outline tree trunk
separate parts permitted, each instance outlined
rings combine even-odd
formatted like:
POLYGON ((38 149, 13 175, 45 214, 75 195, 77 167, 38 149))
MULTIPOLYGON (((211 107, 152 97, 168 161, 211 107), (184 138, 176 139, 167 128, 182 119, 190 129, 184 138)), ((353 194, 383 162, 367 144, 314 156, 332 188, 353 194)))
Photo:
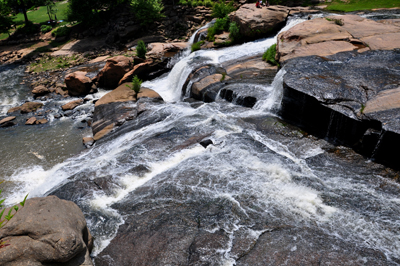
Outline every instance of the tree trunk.
POLYGON ((24 1, 21 1, 21 8, 22 8, 25 20, 25 24, 26 26, 29 22, 27 15, 27 13, 24 1))

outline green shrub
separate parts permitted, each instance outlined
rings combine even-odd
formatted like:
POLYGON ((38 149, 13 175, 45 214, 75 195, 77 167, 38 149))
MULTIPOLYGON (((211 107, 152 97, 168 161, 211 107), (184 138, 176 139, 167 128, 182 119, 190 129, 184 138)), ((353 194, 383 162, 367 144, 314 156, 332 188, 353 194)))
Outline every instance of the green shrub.
POLYGON ((161 18, 165 16, 162 14, 163 6, 163 5, 161 0, 131 0, 131 6, 136 18, 140 23, 142 25, 148 25, 161 18))
POLYGON ((209 7, 213 7, 214 3, 210 0, 204 0, 204 6, 209 7))
POLYGON ((217 3, 213 6, 212 11, 212 16, 216 18, 223 18, 227 16, 230 13, 236 10, 235 9, 235 8, 232 1, 227 4, 222 0, 219 2, 221 3, 217 3))
POLYGON ((147 51, 146 45, 145 44, 143 40, 139 40, 136 48, 137 56, 141 58, 145 59, 147 51))
MULTIPOLYGON (((5 207, 0 213, 0 228, 4 226, 6 222, 10 220, 14 215, 12 215, 12 211, 15 210, 16 213, 19 209, 18 205, 16 205, 11 208, 10 208, 9 212, 5 215, 3 221, 2 219, 5 212, 5 207)), ((26 195, 23 201, 18 204, 22 206, 23 208, 24 206, 28 195, 26 195)), ((6 199, 1 199, 0 202, 0 209, 3 208, 3 203, 5 200, 6 199)), ((4 242, 1 242, 0 245, 4 245, 4 242)), ((2 191, 3 190, 0 190, 0 195, 2 191)), ((0 184, 2 183, 1 181, 0 184)))
POLYGON ((205 41, 201 41, 194 43, 191 47, 191 51, 193 52, 199 50, 200 50, 202 44, 203 46, 204 42, 205 41))
POLYGON ((269 47, 263 55, 262 59, 267 62, 274 65, 278 65, 279 67, 279 63, 275 60, 276 52, 276 44, 273 44, 273 45, 269 47))
POLYGON ((228 31, 229 29, 229 19, 226 15, 224 18, 218 18, 214 24, 214 25, 208 28, 207 36, 207 40, 210 41, 214 41, 215 39, 215 35, 220 33, 224 31, 228 31))
POLYGON ((230 34, 229 36, 232 41, 237 41, 242 38, 241 37, 241 36, 239 32, 239 27, 238 27, 236 22, 231 22, 229 25, 229 30, 230 34))
POLYGON ((52 30, 52 26, 48 25, 42 25, 41 27, 41 31, 42 33, 46 33, 52 30))
POLYGON ((70 28, 65 26, 62 26, 52 31, 52 35, 55 37, 61 37, 69 35, 69 34, 71 30, 70 28))
POLYGON ((137 93, 139 93, 141 86, 141 85, 143 81, 139 79, 137 75, 135 75, 132 80, 132 84, 130 87, 128 84, 129 87, 137 93))

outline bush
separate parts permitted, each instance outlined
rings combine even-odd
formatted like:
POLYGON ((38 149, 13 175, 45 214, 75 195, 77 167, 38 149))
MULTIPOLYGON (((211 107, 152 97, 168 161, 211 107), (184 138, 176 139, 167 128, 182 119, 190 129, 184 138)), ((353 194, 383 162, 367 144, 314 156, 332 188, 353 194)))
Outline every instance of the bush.
POLYGON ((131 6, 135 15, 137 20, 139 21, 141 25, 147 25, 165 16, 162 14, 163 6, 162 1, 160 0, 131 0, 131 6))
POLYGON ((199 50, 200 50, 202 44, 203 46, 204 42, 205 41, 200 41, 198 42, 193 44, 191 48, 192 53, 193 52, 199 50))
POLYGON ((41 31, 42 33, 46 33, 52 30, 52 26, 48 25, 42 25, 41 27, 41 31))
POLYGON ((230 34, 229 36, 232 41, 237 41, 242 38, 241 37, 241 36, 239 32, 239 27, 238 27, 236 22, 231 22, 229 25, 229 30, 230 34))
POLYGON ((227 16, 230 13, 234 11, 235 11, 235 7, 233 6, 233 2, 231 2, 228 4, 227 4, 222 0, 219 2, 221 3, 217 3, 213 6, 212 11, 212 16, 216 18, 223 18, 227 16))
POLYGON ((278 65, 279 67, 279 63, 275 60, 276 52, 276 44, 273 44, 273 45, 269 47, 263 55, 262 59, 267 62, 274 65, 278 65))
POLYGON ((139 40, 136 48, 138 58, 139 57, 145 59, 147 51, 146 46, 143 40, 139 40))
POLYGON ((220 33, 224 31, 228 31, 229 29, 229 19, 226 15, 224 18, 218 18, 214 24, 214 25, 208 28, 207 40, 210 41, 214 41, 215 39, 215 35, 220 33))
POLYGON ((56 29, 52 32, 52 36, 57 37, 61 37, 69 35, 69 34, 71 30, 70 28, 65 26, 62 26, 56 29))
POLYGON ((139 79, 137 75, 135 77, 134 75, 132 82, 132 86, 128 86, 137 93, 139 93, 141 86, 141 85, 143 81, 139 79))

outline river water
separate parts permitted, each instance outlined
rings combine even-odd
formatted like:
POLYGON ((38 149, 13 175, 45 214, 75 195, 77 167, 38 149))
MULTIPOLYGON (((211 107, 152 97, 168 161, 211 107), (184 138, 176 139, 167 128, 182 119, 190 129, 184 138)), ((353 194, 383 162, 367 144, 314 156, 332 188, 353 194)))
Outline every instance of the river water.
MULTIPOLYGON (((49 125, 30 127, 21 125, 0 130, 2 167, 0 177, 10 183, 5 187, 13 190, 6 194, 8 204, 16 202, 29 192, 29 197, 53 194, 76 202, 84 212, 90 229, 96 240, 93 256, 100 256, 115 236, 119 227, 133 217, 161 209, 169 210, 171 204, 220 200, 233 206, 235 214, 219 217, 211 222, 204 222, 204 229, 211 233, 222 231, 228 238, 221 246, 204 248, 199 260, 215 265, 235 265, 239 257, 235 252, 233 243, 240 235, 256 240, 267 230, 259 224, 264 223, 302 228, 315 228, 333 242, 347 243, 360 249, 370 249, 384 255, 388 265, 400 265, 400 185, 384 177, 385 169, 359 156, 339 156, 329 151, 336 148, 286 124, 277 117, 284 70, 279 71, 272 84, 242 84, 250 88, 264 92, 265 96, 251 110, 222 100, 195 106, 182 100, 181 90, 186 78, 193 69, 205 64, 217 65, 230 60, 262 54, 271 45, 276 42, 275 37, 219 50, 199 51, 183 56, 168 75, 142 84, 157 91, 165 99, 165 103, 150 105, 150 109, 122 126, 119 131, 88 149, 83 149, 80 139, 88 133, 80 124, 85 115, 75 118, 52 119, 49 125), (198 143, 207 138, 214 143, 205 148, 198 143)), ((9 108, 28 98, 29 89, 22 84, 23 67, 1 70, 1 115, 9 108)), ((294 238, 288 245, 291 252, 310 247, 294 238)), ((374 258, 367 256, 355 258, 355 265, 373 264, 374 258)), ((288 22, 286 29, 303 20, 294 18, 288 22)), ((317 236, 308 236, 311 245, 317 236)), ((60 107, 64 100, 60 100, 53 108, 60 107)), ((343 148, 339 151, 351 152, 343 148)))

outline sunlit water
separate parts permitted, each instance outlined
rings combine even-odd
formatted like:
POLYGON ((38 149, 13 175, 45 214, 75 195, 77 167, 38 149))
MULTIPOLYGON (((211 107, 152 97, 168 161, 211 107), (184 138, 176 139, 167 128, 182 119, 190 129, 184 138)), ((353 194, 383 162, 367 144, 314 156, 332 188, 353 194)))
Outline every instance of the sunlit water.
MULTIPOLYGON (((151 199, 134 195, 137 187, 146 186, 156 191, 162 187, 165 195, 152 195, 151 200, 157 200, 159 209, 170 200, 182 202, 202 198, 220 198, 230 201, 237 209, 237 216, 232 219, 222 219, 206 229, 213 233, 221 229, 232 237, 223 249, 207 251, 217 255, 218 265, 234 265, 236 259, 231 250, 234 233, 239 230, 246 230, 249 238, 257 239, 264 231, 253 229, 258 216, 269 221, 287 225, 317 227, 329 235, 362 247, 375 249, 384 253, 390 261, 400 258, 400 192, 399 185, 367 170, 361 171, 332 158, 314 140, 289 135, 283 136, 274 131, 280 125, 274 114, 279 106, 284 70, 280 71, 272 84, 259 87, 266 95, 252 110, 222 101, 202 105, 196 109, 189 104, 181 101, 181 89, 188 75, 194 68, 207 63, 218 64, 240 57, 260 54, 275 42, 272 38, 216 51, 212 50, 195 52, 185 57, 175 66, 167 77, 147 82, 143 85, 154 89, 162 95, 167 103, 152 106, 151 111, 143 113, 135 120, 125 124, 126 132, 72 157, 68 155, 50 166, 41 162, 51 153, 32 150, 36 163, 25 164, 15 159, 13 171, 2 171, 2 177, 19 185, 18 189, 6 199, 8 203, 16 202, 28 192, 30 197, 46 195, 52 193, 71 199, 79 205, 85 213, 90 230, 96 238, 94 256, 100 253, 110 242, 115 235, 119 225, 124 224, 124 217, 111 206, 116 203, 123 203, 131 196, 139 202, 151 199), (87 182, 96 179, 108 180, 111 188, 107 191, 94 188, 90 193, 75 187, 75 181, 87 182), (211 139, 214 144, 204 148, 197 143, 203 139, 211 139), (261 130, 253 120, 260 120, 267 125, 265 130, 261 130), (181 192, 169 195, 168 189, 181 192), (381 189, 383 182, 388 189, 381 189)), ((68 134, 77 121, 67 120, 69 126, 61 130, 68 134)), ((1 156, 7 161, 14 160, 15 154, 1 156)), ((6 137, 13 129, 0 129, 6 137)), ((77 140, 67 140, 69 146, 77 140)), ((294 20, 289 27, 302 20, 294 20)))

